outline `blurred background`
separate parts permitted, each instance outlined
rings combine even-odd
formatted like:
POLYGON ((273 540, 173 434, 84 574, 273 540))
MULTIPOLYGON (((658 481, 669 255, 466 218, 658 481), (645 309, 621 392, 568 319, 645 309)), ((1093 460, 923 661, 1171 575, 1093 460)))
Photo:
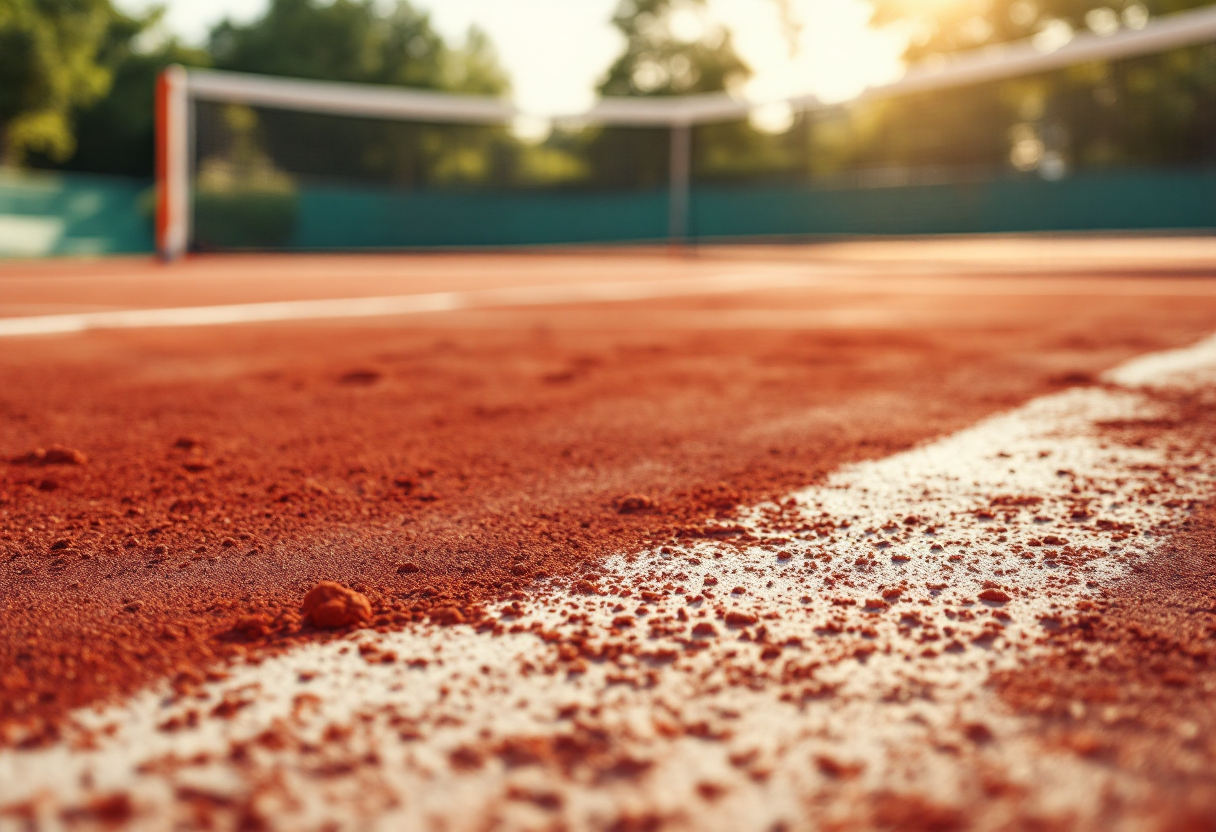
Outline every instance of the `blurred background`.
POLYGON ((946 66, 959 54, 1001 57, 1015 44, 1046 55, 1084 38, 1117 38, 1209 4, 1199 0, 394 0, 0 0, 0 257, 153 251, 154 91, 157 75, 168 65, 509 98, 523 113, 507 124, 477 125, 338 115, 211 100, 195 104, 191 149, 192 248, 299 250, 659 241, 671 235, 672 129, 565 119, 606 97, 668 97, 720 93, 754 104, 745 115, 698 123, 691 127, 690 186, 681 236, 694 240, 991 232, 1216 230, 1216 39, 937 89, 893 95, 863 94, 899 80, 912 67, 946 66))

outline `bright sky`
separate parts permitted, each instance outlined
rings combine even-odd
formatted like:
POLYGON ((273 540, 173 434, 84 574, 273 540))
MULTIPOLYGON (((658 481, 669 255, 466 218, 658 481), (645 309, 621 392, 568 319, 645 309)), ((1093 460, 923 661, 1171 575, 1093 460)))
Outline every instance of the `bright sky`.
MULTIPOLYGON (((521 108, 540 114, 576 111, 592 104, 596 82, 622 48, 622 41, 608 21, 618 0, 413 0, 415 6, 428 9, 436 26, 451 42, 458 42, 472 23, 487 31, 511 77, 514 97, 521 108)), ((868 27, 869 7, 864 0, 790 0, 793 16, 803 25, 792 56, 775 0, 709 0, 709 17, 725 24, 733 33, 738 51, 757 73, 745 92, 749 98, 761 101, 810 92, 832 101, 848 98, 870 85, 898 77, 903 43, 896 35, 873 32, 868 27)), ((210 27, 226 16, 242 22, 257 17, 266 6, 266 0, 117 0, 118 6, 134 11, 159 3, 167 6, 167 28, 192 43, 202 43, 210 27)))

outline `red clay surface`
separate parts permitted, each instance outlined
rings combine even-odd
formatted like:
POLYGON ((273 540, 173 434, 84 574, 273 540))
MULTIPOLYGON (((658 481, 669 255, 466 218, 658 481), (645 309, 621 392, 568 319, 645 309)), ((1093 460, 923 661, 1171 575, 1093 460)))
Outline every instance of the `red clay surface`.
MULTIPOLYGON (((145 264, 26 264, 0 276, 3 315, 367 294, 747 271, 779 260, 791 269, 831 260, 848 268, 825 287, 597 306, 486 310, 351 322, 128 331, 6 340, 0 352, 0 729, 8 743, 36 744, 53 738, 64 714, 167 677, 196 678, 227 656, 269 650, 324 635, 298 614, 301 597, 320 580, 335 579, 368 596, 375 626, 394 627, 454 607, 472 621, 483 604, 524 592, 536 577, 574 574, 583 563, 647 545, 731 508, 814 482, 843 463, 889 455, 1063 386, 1092 383, 1100 371, 1145 352, 1186 345, 1216 330, 1216 246, 1200 239, 1124 243, 1012 241, 725 250, 687 261, 643 253, 392 257, 359 259, 215 258, 186 263, 182 279, 145 264), (1053 245, 1069 276, 1061 282, 1044 253, 1053 245), (1163 274, 1136 276, 1151 261, 1163 274)), ((1212 515, 1210 507, 1177 539, 1178 560, 1144 575, 1090 619, 1065 622, 1056 654, 1001 682, 1008 701, 1040 719, 1045 736, 1177 785, 1177 828, 1212 828, 1212 692, 1216 687, 1212 515), (1098 664, 1077 660, 1076 639, 1106 641, 1118 657, 1098 664)), ((1209 407, 1191 410, 1195 431, 1211 431, 1209 407)))

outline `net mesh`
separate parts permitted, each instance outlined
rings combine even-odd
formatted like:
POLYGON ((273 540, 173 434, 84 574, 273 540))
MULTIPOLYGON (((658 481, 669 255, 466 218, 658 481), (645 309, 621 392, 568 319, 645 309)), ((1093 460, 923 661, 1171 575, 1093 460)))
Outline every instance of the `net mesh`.
MULTIPOLYGON (((1216 43, 1117 60, 1089 61, 1048 72, 921 93, 870 97, 853 103, 790 112, 775 125, 748 118, 692 126, 691 175, 683 231, 691 240, 774 235, 1216 227, 1216 43)), ((207 100, 194 103, 192 166, 192 245, 196 248, 338 249, 535 244, 666 239, 672 232, 671 128, 593 124, 558 126, 541 135, 525 136, 505 125, 351 117, 207 100)))
POLYGON ((1216 163, 1216 43, 1116 61, 1087 62, 1056 71, 938 91, 902 95, 797 113, 787 132, 765 137, 744 124, 699 126, 694 172, 698 182, 797 177, 809 182, 865 172, 877 181, 993 177, 1033 172, 1042 177, 1125 168, 1210 166, 1216 163))
POLYGON ((592 126, 553 129, 544 137, 521 139, 507 126, 358 118, 200 101, 196 108, 194 244, 200 248, 301 246, 327 248, 387 247, 429 245, 498 245, 653 237, 664 235, 669 129, 592 126), (625 228, 614 227, 608 215, 622 212, 625 228))

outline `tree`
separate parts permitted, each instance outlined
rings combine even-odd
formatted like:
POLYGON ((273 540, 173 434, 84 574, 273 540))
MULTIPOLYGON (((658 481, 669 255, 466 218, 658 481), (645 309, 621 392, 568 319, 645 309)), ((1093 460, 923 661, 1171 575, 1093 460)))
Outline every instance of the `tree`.
POLYGON ((429 16, 402 0, 387 9, 372 0, 335 0, 330 4, 313 0, 273 0, 263 17, 244 25, 225 20, 210 33, 209 50, 216 67, 229 70, 311 79, 391 85, 484 94, 502 94, 509 86, 486 35, 473 28, 462 47, 450 48, 431 24, 429 16))
POLYGON ((466 34, 465 42, 460 46, 445 52, 446 57, 441 61, 442 73, 440 88, 464 93, 486 95, 502 95, 509 89, 509 79, 499 63, 497 54, 487 34, 476 27, 471 27, 466 34))
POLYGON ((58 162, 41 154, 31 155, 32 165, 76 171, 146 178, 152 176, 155 153, 155 112, 153 91, 159 74, 168 65, 209 66, 210 58, 204 50, 184 46, 172 38, 149 49, 136 48, 140 36, 157 22, 156 15, 143 20, 128 21, 111 27, 102 53, 114 77, 108 93, 94 104, 81 110, 75 120, 79 142, 75 153, 66 160, 58 162))
POLYGON ((605 96, 654 96, 717 92, 735 88, 747 80, 752 72, 734 50, 728 31, 708 20, 704 8, 705 0, 621 0, 611 21, 627 40, 625 50, 611 66, 597 89, 605 96))
POLYGON ((874 26, 901 25, 907 28, 911 38, 906 56, 911 62, 929 56, 1030 38, 1051 27, 1065 27, 1065 31, 1090 29, 1104 35, 1123 25, 1140 26, 1150 16, 1172 13, 1210 4, 1213 0, 951 0, 947 2, 926 3, 922 0, 871 0, 875 8, 874 26))
MULTIPOLYGON (((390 6, 371 0, 273 0, 263 17, 243 26, 225 20, 212 31, 209 50, 218 69, 322 80, 387 85, 489 95, 504 93, 509 84, 486 35, 472 28, 461 46, 450 47, 432 25, 429 16, 404 0, 390 6)), ((199 108, 199 121, 221 126, 198 149, 203 165, 228 165, 241 142, 253 143, 263 155, 263 163, 295 175, 422 187, 440 178, 480 182, 488 177, 493 144, 507 134, 505 129, 465 125, 427 125, 389 120, 364 120, 283 110, 260 110, 245 120, 232 112, 214 113, 215 105, 199 108), (247 125, 241 135, 229 128, 238 122, 247 125)))
MULTIPOLYGON (((45 147, 30 148, 27 159, 33 166, 141 177, 152 176, 154 156, 154 117, 153 92, 158 74, 168 65, 207 66, 214 64, 229 70, 270 73, 317 79, 390 84, 483 94, 501 94, 508 83, 488 38, 476 29, 470 30, 464 43, 450 48, 429 23, 429 19, 404 2, 386 11, 381 4, 343 0, 328 5, 313 0, 277 0, 262 18, 244 26, 225 21, 213 30, 206 50, 186 47, 171 38, 151 48, 140 48, 141 37, 158 22, 159 11, 140 19, 113 15, 96 50, 96 61, 113 78, 107 94, 79 108, 74 120, 81 141, 73 154, 49 153, 45 147)), ((348 130, 340 132, 337 141, 351 138, 348 130)), ((0 46, 0 66, 7 54, 0 46)), ((12 0, 0 0, 1 9, 12 0)))
MULTIPOLYGON (((728 31, 708 16, 705 0, 619 0, 611 22, 625 38, 625 49, 604 74, 597 91, 603 96, 670 96, 720 92, 738 89, 750 76, 752 71, 736 53, 728 31)), ((599 128, 581 138, 593 183, 603 187, 666 187, 670 157, 670 139, 665 128, 599 128)), ((702 161, 715 155, 712 149, 727 145, 749 144, 746 125, 731 124, 719 129, 714 139, 707 144, 701 130, 693 143, 693 171, 704 172, 702 161)))
MULTIPOLYGON (((878 128, 872 131, 875 141, 854 143, 856 165, 924 167, 964 164, 993 169, 1003 165, 1055 178, 1068 170, 1151 165, 1192 165, 1211 161, 1216 150, 1216 71, 1210 51, 1201 46, 1115 61, 1094 61, 1031 76, 880 102, 862 110, 878 128)), ((906 56, 910 63, 943 54, 1044 35, 1061 45, 1076 31, 1087 29, 1104 36, 1124 27, 1141 28, 1150 17, 1210 4, 1211 0, 957 0, 928 4, 920 0, 875 0, 875 26, 903 25, 911 36, 906 56)))
MULTIPOLYGON (((430 124, 416 121, 351 117, 284 109, 201 102, 197 106, 195 233, 199 246, 275 246, 284 244, 293 232, 298 193, 317 183, 342 183, 347 187, 424 188, 449 185, 484 186, 501 179, 508 130, 502 125, 430 124)), ((215 66, 225 70, 319 80, 406 87, 485 95, 502 95, 509 85, 488 38, 474 27, 460 46, 449 46, 431 24, 430 17, 403 0, 391 5, 373 0, 273 0, 263 16, 247 25, 224 21, 211 32, 209 50, 215 66)))
POLYGON ((135 25, 131 20, 115 11, 108 0, 0 0, 0 164, 20 165, 29 153, 38 152, 60 162, 72 155, 76 144, 73 129, 73 111, 101 99, 109 89, 113 75, 102 54, 112 28, 135 25))

